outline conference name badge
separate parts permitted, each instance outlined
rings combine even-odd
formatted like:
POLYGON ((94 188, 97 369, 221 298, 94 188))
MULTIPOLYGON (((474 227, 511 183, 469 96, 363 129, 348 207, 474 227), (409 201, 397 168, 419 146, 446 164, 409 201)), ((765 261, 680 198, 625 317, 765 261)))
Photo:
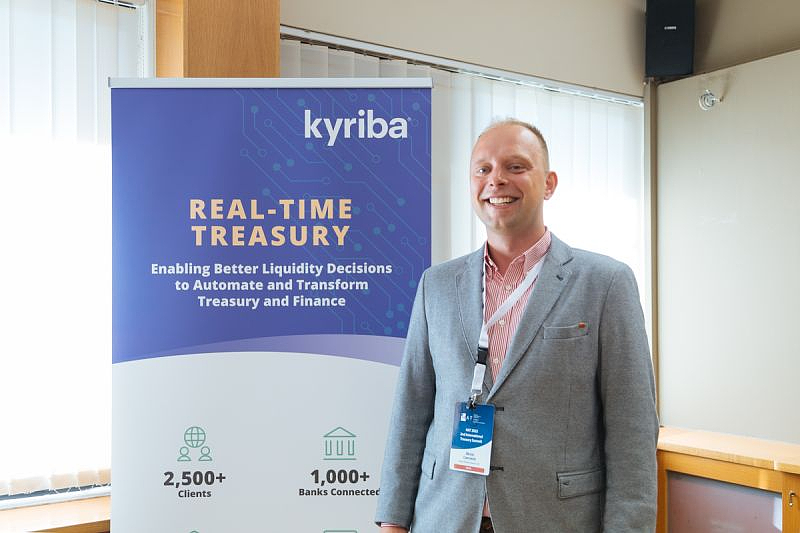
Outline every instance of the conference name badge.
POLYGON ((492 444, 495 406, 486 404, 477 404, 471 409, 467 402, 458 402, 456 406, 453 434, 450 453, 450 469, 458 471, 488 476, 490 471, 491 450, 492 444))

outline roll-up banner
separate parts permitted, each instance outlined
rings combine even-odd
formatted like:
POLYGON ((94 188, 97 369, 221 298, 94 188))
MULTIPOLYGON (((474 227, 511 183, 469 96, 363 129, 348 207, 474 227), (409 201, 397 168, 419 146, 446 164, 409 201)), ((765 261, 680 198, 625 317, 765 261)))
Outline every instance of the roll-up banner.
POLYGON ((112 80, 113 196, 113 475, 112 524, 114 532, 227 533, 235 532, 362 533, 371 531, 395 380, 417 283, 430 262, 431 180, 430 79, 209 80, 112 80))

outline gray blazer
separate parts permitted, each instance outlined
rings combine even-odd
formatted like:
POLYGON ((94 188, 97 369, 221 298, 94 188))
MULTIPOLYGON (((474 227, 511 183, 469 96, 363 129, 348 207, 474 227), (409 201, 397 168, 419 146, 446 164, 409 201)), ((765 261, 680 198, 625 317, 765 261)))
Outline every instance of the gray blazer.
POLYGON ((487 477, 448 469, 455 404, 468 398, 482 319, 481 285, 483 249, 427 270, 419 283, 397 386, 383 466, 376 521, 410 526, 414 533, 477 533, 487 495, 496 533, 619 532, 653 532, 656 526, 656 445, 658 429, 651 362, 635 279, 629 267, 608 257, 571 248, 554 237, 536 285, 495 382, 487 369, 482 401, 496 405, 491 474, 487 477))

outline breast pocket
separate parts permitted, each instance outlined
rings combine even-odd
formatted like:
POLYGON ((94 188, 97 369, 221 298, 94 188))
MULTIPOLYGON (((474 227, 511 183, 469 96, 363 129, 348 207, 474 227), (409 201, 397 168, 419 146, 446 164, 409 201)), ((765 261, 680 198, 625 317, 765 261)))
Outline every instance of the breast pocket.
POLYGON ((588 335, 590 328, 588 324, 584 322, 581 322, 576 324, 567 326, 544 326, 543 339, 566 339, 579 338, 588 335))

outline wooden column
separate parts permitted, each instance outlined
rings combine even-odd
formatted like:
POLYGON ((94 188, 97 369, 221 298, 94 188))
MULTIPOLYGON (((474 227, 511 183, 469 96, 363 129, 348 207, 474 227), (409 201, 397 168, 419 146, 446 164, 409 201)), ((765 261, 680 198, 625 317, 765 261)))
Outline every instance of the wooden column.
POLYGON ((278 77, 280 73, 279 51, 280 47, 280 0, 158 0, 156 12, 156 76, 161 77, 278 77))

